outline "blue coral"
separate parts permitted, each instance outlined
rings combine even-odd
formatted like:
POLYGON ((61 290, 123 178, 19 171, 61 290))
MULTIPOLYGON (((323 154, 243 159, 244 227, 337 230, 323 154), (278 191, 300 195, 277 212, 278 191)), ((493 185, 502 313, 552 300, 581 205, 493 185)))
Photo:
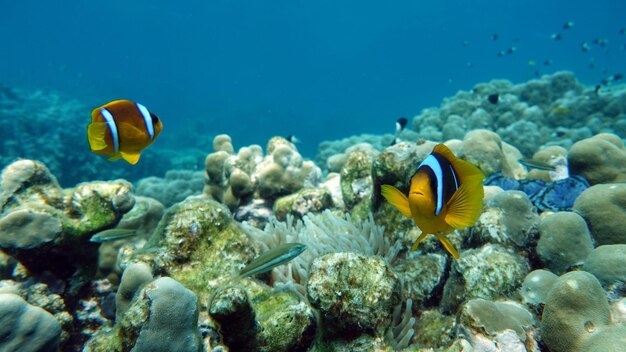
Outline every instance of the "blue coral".
POLYGON ((589 183, 584 177, 576 175, 560 180, 552 182, 545 182, 541 180, 532 180, 526 179, 518 180, 509 178, 504 176, 500 173, 494 173, 483 182, 486 185, 498 186, 504 190, 518 190, 527 194, 535 207, 540 211, 570 211, 576 199, 583 191, 589 187, 589 183))

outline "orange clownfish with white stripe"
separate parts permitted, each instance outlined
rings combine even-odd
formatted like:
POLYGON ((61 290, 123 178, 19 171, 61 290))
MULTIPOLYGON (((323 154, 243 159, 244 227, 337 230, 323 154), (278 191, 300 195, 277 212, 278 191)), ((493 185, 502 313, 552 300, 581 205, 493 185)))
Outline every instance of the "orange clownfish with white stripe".
POLYGON ((422 232, 412 247, 414 251, 423 239, 429 234, 435 235, 447 250, 455 259, 459 259, 459 254, 446 235, 455 230, 474 225, 481 213, 484 191, 482 182, 484 175, 477 167, 457 157, 443 144, 437 144, 431 154, 424 159, 411 179, 408 197, 396 188, 390 185, 381 185, 381 195, 404 215, 413 219, 422 232))
POLYGON ((101 155, 110 156, 109 160, 116 160, 121 158, 134 165, 138 162, 142 150, 153 143, 162 130, 162 123, 158 116, 151 112, 143 105, 126 100, 116 100, 92 110, 92 121, 88 126, 88 140, 92 152, 101 155))

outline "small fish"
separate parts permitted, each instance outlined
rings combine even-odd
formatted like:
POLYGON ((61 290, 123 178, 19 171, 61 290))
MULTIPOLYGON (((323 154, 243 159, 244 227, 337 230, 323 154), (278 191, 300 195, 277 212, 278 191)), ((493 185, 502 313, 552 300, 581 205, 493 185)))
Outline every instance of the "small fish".
POLYGON ((562 25, 563 29, 571 29, 574 25, 575 23, 572 21, 568 21, 562 25))
POLYGON ((253 260, 239 272, 239 276, 243 278, 244 277, 267 272, 278 266, 285 264, 297 257, 306 250, 306 245, 298 243, 286 243, 277 246, 263 253, 253 260))
POLYGON ((153 143, 162 130, 162 123, 158 116, 151 112, 143 105, 126 100, 116 100, 95 109, 91 113, 92 119, 88 127, 88 140, 92 152, 101 155, 110 156, 109 160, 117 160, 121 158, 131 164, 136 164, 139 160, 141 151, 153 143))
POLYGON ((580 48, 581 46, 581 51, 586 52, 588 52, 591 48, 589 44, 587 42, 583 41, 582 43, 581 41, 580 48))
POLYGON ((499 39, 499 35, 497 33, 493 33, 495 34, 492 34, 491 38, 494 42, 495 41, 499 39))
POLYGON ((397 134, 403 131, 407 125, 408 121, 408 119, 404 117, 400 117, 396 122, 396 134, 397 134))
POLYGON ((494 94, 490 94, 487 98, 490 103, 495 105, 498 104, 499 100, 499 94, 495 93, 494 94))
POLYGON ((90 242, 101 243, 125 238, 137 235, 136 234, 136 230, 128 229, 110 229, 108 230, 102 231, 94 235, 90 238, 90 242))
POLYGON ((394 145, 397 143, 397 139, 399 135, 405 128, 408 122, 408 119, 404 117, 400 117, 396 122, 395 127, 395 133, 394 138, 391 143, 390 145, 394 145))
POLYGON ((550 37, 552 40, 559 41, 562 39, 562 35, 558 33, 552 33, 550 37))
POLYGON ((543 162, 534 160, 529 158, 522 158, 517 161, 526 167, 530 168, 547 171, 555 171, 556 167, 555 166, 548 163, 543 162))
POLYGON ((534 67, 536 66, 536 61, 534 60, 529 60, 528 63, 529 66, 534 67))
POLYGON ((596 84, 594 91, 596 95, 599 95, 601 89, 601 85, 599 83, 597 86, 596 84))
POLYGON ((465 40, 465 41, 462 42, 462 46, 465 47, 467 47, 469 44, 469 42, 465 40))
POLYGON ((593 43, 602 47, 605 47, 608 43, 608 39, 604 38, 594 38, 593 43))
POLYGON ((612 76, 612 78, 613 81, 618 81, 622 79, 623 79, 623 74, 619 73, 618 73, 612 76))
POLYGON ((459 254, 446 235, 456 229, 472 226, 478 219, 482 209, 482 202, 484 191, 482 182, 484 175, 477 167, 457 157, 443 144, 437 144, 431 154, 424 159, 410 181, 408 197, 398 189, 390 185, 381 185, 381 195, 404 215, 413 219, 422 232, 412 247, 414 251, 423 239, 429 234, 435 235, 447 250, 455 259, 459 259, 459 254))
POLYGON ((545 65, 543 66, 548 66, 552 65, 553 61, 550 59, 546 59, 543 64, 545 65))
POLYGON ((507 49, 507 54, 510 55, 516 52, 517 50, 518 49, 514 46, 507 49))
POLYGON ((506 54, 506 52, 502 50, 498 52, 497 55, 499 57, 504 57, 506 54))
POLYGON ((290 135, 285 138, 285 139, 291 143, 294 144, 300 143, 300 140, 294 135, 290 135))

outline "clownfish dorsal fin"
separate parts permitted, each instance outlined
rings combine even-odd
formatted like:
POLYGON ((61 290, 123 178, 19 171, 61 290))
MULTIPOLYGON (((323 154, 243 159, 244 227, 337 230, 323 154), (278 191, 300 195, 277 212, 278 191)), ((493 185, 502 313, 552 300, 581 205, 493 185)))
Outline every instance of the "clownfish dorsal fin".
POLYGON ((108 127, 106 122, 93 122, 88 125, 88 140, 92 151, 97 151, 105 149, 107 146, 105 138, 106 131, 108 127))
POLYGON ((401 212, 404 216, 408 217, 412 217, 408 198, 401 191, 394 187, 390 185, 381 185, 381 194, 387 201, 401 212))
POLYGON ((139 152, 135 153, 131 153, 123 152, 124 151, 120 152, 122 158, 131 164, 133 164, 133 165, 137 163, 140 157, 140 153, 139 152))
POLYGON ((433 153, 437 153, 445 157, 450 163, 457 174, 459 178, 460 184, 462 184, 472 178, 480 178, 481 182, 485 178, 482 172, 477 167, 466 161, 455 156, 449 148, 443 144, 437 144, 433 150, 433 153))

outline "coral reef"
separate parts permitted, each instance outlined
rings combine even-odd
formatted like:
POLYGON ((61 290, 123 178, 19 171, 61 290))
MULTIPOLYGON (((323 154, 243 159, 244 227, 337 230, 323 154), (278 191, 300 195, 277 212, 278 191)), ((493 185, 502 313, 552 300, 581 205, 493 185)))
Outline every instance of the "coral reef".
POLYGON ((204 185, 204 177, 202 172, 185 170, 171 170, 166 172, 164 178, 154 177, 154 176, 141 179, 137 182, 135 193, 140 196, 152 197, 162 203, 165 207, 169 207, 176 203, 182 201, 189 196, 202 194, 204 185))
POLYGON ((235 154, 230 137, 226 135, 217 135, 214 140, 214 152, 208 155, 205 162, 205 166, 207 178, 204 193, 209 197, 223 202, 232 210, 250 203, 254 199, 262 199, 272 201, 279 197, 291 194, 306 187, 313 188, 318 186, 321 181, 321 170, 310 161, 304 161, 294 145, 282 137, 274 137, 267 143, 267 155, 263 156, 262 148, 257 145, 242 148, 235 154))
POLYGON ((604 133, 579 141, 572 146, 568 153, 568 162, 572 173, 583 175, 591 184, 612 183, 626 182, 626 151, 623 140, 618 135, 604 133))
POLYGON ((0 293, 0 337, 0 350, 7 351, 22 351, 51 352, 59 350, 59 346, 61 331, 61 327, 59 323, 51 314, 40 308, 30 305, 20 297, 14 294, 8 293, 0 293))
POLYGON ((334 334, 353 334, 357 332, 375 332, 382 333, 391 321, 392 307, 399 303, 400 295, 400 282, 386 262, 381 258, 368 257, 352 253, 331 253, 315 259, 311 265, 307 288, 309 300, 313 306, 318 309, 328 330, 334 334))
POLYGON ((88 242, 91 235, 99 231, 115 226, 121 219, 123 214, 129 211, 134 205, 135 200, 131 191, 132 187, 128 182, 122 180, 107 182, 93 182, 80 184, 73 189, 65 190, 61 189, 56 180, 43 164, 29 160, 19 160, 5 168, 2 173, 2 196, 0 226, 0 248, 13 256, 33 272, 52 271, 59 275, 69 275, 82 266, 90 267, 97 247, 88 242))
POLYGON ((616 184, 601 184, 593 186, 582 193, 576 200, 573 207, 574 211, 581 215, 589 225, 589 229, 593 238, 598 245, 613 244, 626 244, 626 232, 623 231, 623 225, 626 221, 626 184, 622 183, 616 184))
POLYGON ((592 275, 583 271, 578 271, 565 274, 555 281, 553 288, 549 292, 545 305, 541 326, 542 330, 542 339, 551 351, 558 352, 563 351, 578 352, 595 350, 608 351, 613 351, 616 346, 623 346, 623 336, 626 336, 626 326, 622 324, 611 324, 609 304, 605 292, 596 278, 592 275))
MULTIPOLYGON (((392 144, 393 135, 364 135, 322 143, 316 163, 304 158, 290 139, 271 137, 264 150, 259 144, 235 148, 229 135, 199 138, 195 153, 167 149, 142 156, 142 171, 106 167, 91 155, 74 158, 75 152, 60 148, 67 160, 43 147, 50 155, 42 158, 63 181, 122 175, 127 179, 152 175, 137 182, 137 197, 126 180, 86 182, 64 189, 43 162, 25 159, 14 161, 6 156, 32 148, 36 141, 26 138, 22 147, 9 138, 0 142, 2 171, 0 208, 0 350, 71 351, 352 351, 356 350, 455 351, 570 351, 615 350, 626 335, 625 264, 624 142, 626 89, 597 92, 578 83, 571 73, 561 72, 519 84, 498 80, 482 84, 444 100, 440 107, 423 110, 392 144), (477 224, 449 234, 449 239, 460 251, 460 260, 449 256, 434 236, 423 241, 416 252, 409 247, 421 232, 412 219, 404 217, 380 196, 380 185, 390 183, 406 193, 415 169, 437 143, 445 143, 456 155, 478 166, 489 178, 485 181, 483 207, 477 224), (262 253, 279 245, 296 242, 307 246, 305 252, 268 272, 247 276, 239 271, 262 253), (89 242, 93 235, 107 229, 130 230, 133 236, 97 243, 89 242), (552 165, 554 170, 534 170, 525 156, 552 165), (204 155, 204 172, 181 170, 195 166, 198 153, 204 155), (498 93, 496 104, 487 97, 498 93)), ((22 99, 28 109, 51 101, 59 105, 46 113, 34 112, 46 127, 59 112, 74 116, 83 109, 47 95, 0 89, 0 113, 23 114, 22 99)), ((24 125, 10 126, 2 119, 0 126, 23 131, 24 125)))
POLYGON ((581 264, 593 249, 592 239, 584 219, 578 214, 571 212, 558 212, 542 218, 540 228, 540 236, 536 250, 541 260, 545 267, 555 274, 559 275, 564 273, 573 266, 581 264))

